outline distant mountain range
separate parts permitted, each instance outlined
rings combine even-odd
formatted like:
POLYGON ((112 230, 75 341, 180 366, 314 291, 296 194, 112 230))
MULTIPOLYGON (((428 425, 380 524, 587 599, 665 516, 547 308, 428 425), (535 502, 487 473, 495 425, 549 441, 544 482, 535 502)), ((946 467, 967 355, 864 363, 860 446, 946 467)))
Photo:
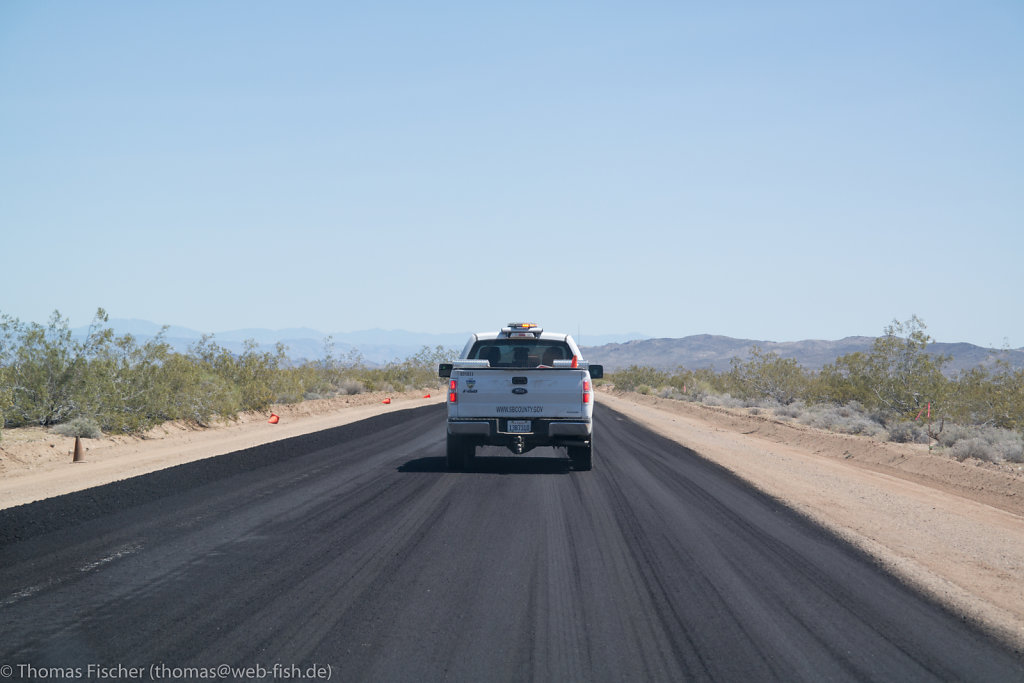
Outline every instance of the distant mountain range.
MULTIPOLYGON (((729 370, 731 358, 748 359, 753 346, 757 346, 765 353, 774 352, 783 358, 794 358, 801 366, 816 371, 841 356, 858 351, 870 350, 874 337, 849 337, 835 341, 813 340, 778 342, 741 339, 715 335, 697 335, 680 338, 653 339, 635 334, 587 335, 583 352, 589 361, 603 364, 608 372, 634 365, 663 370, 712 368, 717 371, 729 370)), ((293 328, 278 330, 254 328, 213 333, 213 342, 233 352, 240 352, 246 340, 253 340, 260 350, 272 351, 278 342, 286 345, 288 357, 296 362, 325 358, 327 337, 332 337, 334 358, 343 358, 352 351, 358 351, 367 363, 377 365, 408 358, 426 346, 432 348, 439 346, 461 350, 471 332, 436 334, 377 329, 329 334, 308 328, 293 328)), ((946 368, 951 375, 965 368, 991 365, 1003 358, 1016 368, 1024 368, 1024 349, 1000 350, 980 347, 965 343, 935 343, 928 345, 929 353, 953 356, 946 368)), ((131 319, 111 319, 109 325, 118 335, 129 334, 144 342, 159 333, 161 326, 153 322, 131 319)), ((185 351, 203 336, 203 332, 171 325, 164 336, 176 351, 185 351)), ((77 337, 85 336, 87 327, 72 330, 77 337)))
MULTIPOLYGON (((809 340, 790 342, 778 342, 743 339, 712 335, 696 335, 682 338, 664 339, 643 339, 583 348, 584 354, 591 362, 603 364, 608 371, 627 368, 632 365, 652 367, 661 370, 674 370, 679 367, 690 369, 712 368, 717 371, 729 370, 732 358, 749 359, 753 347, 758 346, 763 353, 774 352, 784 359, 793 358, 803 367, 810 370, 818 370, 842 356, 859 351, 870 351, 874 341, 874 337, 849 337, 835 341, 809 340)), ((953 356, 945 371, 950 374, 976 366, 990 366, 1000 359, 1004 359, 1016 368, 1024 368, 1024 349, 1004 350, 985 348, 966 343, 936 343, 930 343, 927 350, 929 354, 953 356)))

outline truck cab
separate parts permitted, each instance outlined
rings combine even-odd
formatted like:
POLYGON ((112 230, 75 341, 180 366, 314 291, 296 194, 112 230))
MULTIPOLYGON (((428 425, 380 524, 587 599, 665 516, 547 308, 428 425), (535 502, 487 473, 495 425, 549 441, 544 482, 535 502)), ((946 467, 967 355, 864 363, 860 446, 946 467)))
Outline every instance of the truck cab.
POLYGON ((474 334, 467 342, 459 358, 452 363, 439 365, 439 375, 449 381, 447 404, 447 461, 450 469, 463 469, 475 455, 476 447, 484 445, 503 446, 518 456, 540 446, 565 448, 575 470, 588 470, 592 468, 593 446, 593 380, 603 377, 603 367, 583 361, 579 348, 568 334, 546 332, 537 323, 511 323, 499 331, 474 334))

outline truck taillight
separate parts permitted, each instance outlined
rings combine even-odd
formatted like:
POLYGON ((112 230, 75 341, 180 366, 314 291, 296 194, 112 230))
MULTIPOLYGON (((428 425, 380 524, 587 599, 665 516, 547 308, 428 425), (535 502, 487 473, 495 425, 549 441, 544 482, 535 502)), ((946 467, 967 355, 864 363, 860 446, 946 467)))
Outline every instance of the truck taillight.
POLYGON ((586 404, 590 402, 591 398, 591 382, 588 380, 584 380, 583 385, 583 403, 586 404))
POLYGON ((457 379, 451 379, 449 386, 449 402, 454 404, 457 400, 457 379))

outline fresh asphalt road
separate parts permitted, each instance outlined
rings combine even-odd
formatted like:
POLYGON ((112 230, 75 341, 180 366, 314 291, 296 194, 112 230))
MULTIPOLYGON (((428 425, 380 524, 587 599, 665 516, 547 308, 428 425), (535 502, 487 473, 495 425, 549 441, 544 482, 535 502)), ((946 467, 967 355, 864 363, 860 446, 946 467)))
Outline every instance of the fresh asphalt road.
POLYGON ((431 405, 0 513, 0 662, 13 677, 56 677, 51 667, 87 678, 245 677, 266 680, 320 673, 335 681, 414 681, 951 680, 1024 681, 1021 657, 883 573, 856 550, 688 450, 598 404, 594 471, 574 473, 554 449, 538 449, 521 457, 487 448, 467 472, 446 472, 444 465, 444 407, 431 405))

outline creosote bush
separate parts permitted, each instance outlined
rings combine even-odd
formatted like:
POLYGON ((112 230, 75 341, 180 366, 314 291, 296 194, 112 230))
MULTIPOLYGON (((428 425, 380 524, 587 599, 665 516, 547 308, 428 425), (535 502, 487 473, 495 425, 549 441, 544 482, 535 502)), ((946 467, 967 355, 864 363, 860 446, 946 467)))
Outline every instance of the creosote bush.
POLYGON ((716 406, 755 408, 770 411, 774 416, 837 432, 866 435, 903 443, 929 443, 960 459, 971 457, 1018 462, 1024 461, 1024 369, 1013 369, 1005 360, 954 375, 943 373, 951 358, 927 353, 930 341, 924 322, 915 316, 904 322, 892 321, 868 351, 849 354, 815 372, 806 370, 792 360, 752 347, 744 358, 733 358, 729 372, 680 368, 671 373, 635 366, 606 375, 608 382, 622 390, 644 390, 661 396, 716 406))
POLYGON ((56 434, 69 437, 77 437, 95 439, 102 438, 102 431, 98 423, 91 419, 82 417, 77 417, 66 423, 57 425, 50 428, 50 432, 56 434))
POLYGON ((963 461, 969 458, 972 458, 987 462, 994 462, 997 458, 997 451, 986 440, 979 438, 971 438, 955 443, 951 449, 951 455, 959 461, 963 461))
POLYGON ((183 353, 173 351, 165 338, 166 328, 143 344, 130 335, 116 337, 106 325, 109 317, 99 308, 84 338, 74 339, 66 319, 55 311, 46 325, 22 323, 11 316, 0 315, 0 428, 36 425, 72 430, 86 417, 105 433, 139 434, 164 421, 181 420, 204 426, 218 420, 232 420, 245 411, 267 411, 273 402, 297 402, 313 396, 327 397, 381 389, 398 390, 438 387, 437 365, 456 356, 452 349, 426 347, 406 360, 396 360, 381 367, 368 367, 357 351, 344 358, 334 358, 331 339, 326 340, 324 359, 296 365, 289 363, 284 345, 278 344, 273 351, 261 350, 253 340, 244 341, 241 352, 231 352, 206 335, 183 353))
POLYGON ((884 426, 863 414, 843 406, 823 405, 806 406, 798 418, 799 422, 818 428, 846 434, 856 434, 877 437, 887 434, 884 426))
POLYGON ((897 443, 929 443, 930 439, 923 429, 919 426, 910 422, 898 422, 888 427, 888 437, 890 441, 897 443))
POLYGON ((367 390, 366 389, 363 383, 357 380, 344 380, 339 387, 339 392, 346 395, 355 395, 363 393, 367 390))

